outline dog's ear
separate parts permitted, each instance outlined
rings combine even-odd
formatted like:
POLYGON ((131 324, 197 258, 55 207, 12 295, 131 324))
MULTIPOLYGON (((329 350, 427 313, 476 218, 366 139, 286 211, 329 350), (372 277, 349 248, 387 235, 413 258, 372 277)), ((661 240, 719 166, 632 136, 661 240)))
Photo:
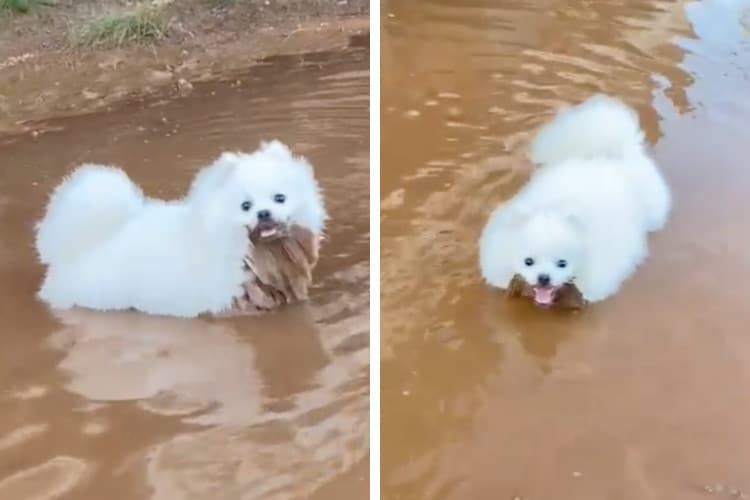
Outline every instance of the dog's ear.
POLYGON ((280 141, 276 139, 269 142, 262 142, 260 148, 261 151, 271 154, 278 157, 293 158, 293 154, 289 147, 280 141))
POLYGON ((224 174, 228 176, 230 174, 239 166, 241 162, 241 158, 239 153, 233 152, 223 152, 216 161, 215 163, 221 171, 223 175, 224 174))
POLYGON ((262 142, 259 151, 270 155, 283 161, 296 164, 298 166, 303 168, 307 174, 314 176, 314 169, 307 159, 302 156, 297 155, 285 144, 278 140, 275 139, 269 142, 262 142))
POLYGON ((202 197, 211 192, 224 186, 240 163, 240 158, 239 154, 231 152, 224 152, 210 165, 200 170, 196 175, 191 185, 188 195, 190 198, 202 197))
POLYGON ((217 164, 232 165, 238 163, 239 159, 239 153, 226 151, 222 153, 219 157, 216 162, 217 164))
POLYGON ((229 181, 241 163, 241 159, 239 154, 235 152, 223 152, 216 161, 214 165, 217 171, 219 183, 222 184, 229 181))

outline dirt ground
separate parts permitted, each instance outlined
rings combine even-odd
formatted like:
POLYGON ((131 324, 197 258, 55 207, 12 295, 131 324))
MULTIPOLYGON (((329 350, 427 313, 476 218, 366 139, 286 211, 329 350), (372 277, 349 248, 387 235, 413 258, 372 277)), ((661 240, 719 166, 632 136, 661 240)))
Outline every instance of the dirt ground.
POLYGON ((354 45, 369 44, 369 1, 363 0, 154 0, 169 32, 163 39, 122 44, 106 43, 95 46, 77 43, 73 34, 77 28, 103 16, 133 6, 116 0, 59 0, 54 6, 38 6, 27 13, 0 13, 0 134, 19 133, 43 134, 48 129, 43 121, 60 116, 87 113, 105 108, 123 100, 156 93, 177 94, 191 92, 192 82, 231 77, 232 73, 246 68, 268 57, 344 49, 354 45))

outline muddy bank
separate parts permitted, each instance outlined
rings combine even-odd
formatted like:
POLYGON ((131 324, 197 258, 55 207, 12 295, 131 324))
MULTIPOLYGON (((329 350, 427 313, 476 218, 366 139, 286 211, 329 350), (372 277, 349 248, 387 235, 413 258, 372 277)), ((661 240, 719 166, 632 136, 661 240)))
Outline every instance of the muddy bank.
POLYGON ((164 37, 120 44, 105 40, 92 44, 80 44, 74 37, 77 27, 89 25, 121 7, 115 2, 61 2, 54 7, 38 8, 27 14, 0 15, 0 134, 28 132, 38 135, 46 130, 43 121, 62 116, 83 114, 104 109, 122 101, 157 94, 169 96, 190 94, 194 82, 229 77, 274 55, 299 55, 299 64, 307 63, 305 54, 361 48, 369 45, 369 23, 367 1, 266 2, 253 0, 230 2, 192 0, 181 2, 162 2, 158 16, 163 22, 164 37))

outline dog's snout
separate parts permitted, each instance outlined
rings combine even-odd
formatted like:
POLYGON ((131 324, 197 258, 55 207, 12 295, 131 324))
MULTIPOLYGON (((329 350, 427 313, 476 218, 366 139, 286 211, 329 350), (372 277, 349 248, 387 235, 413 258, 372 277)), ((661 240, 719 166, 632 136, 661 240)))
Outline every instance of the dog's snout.
POLYGON ((551 280, 549 274, 539 274, 537 280, 539 285, 543 286, 547 286, 549 285, 551 280))
POLYGON ((258 220, 267 220, 271 218, 271 212, 268 210, 262 210, 258 211, 257 216, 258 220))

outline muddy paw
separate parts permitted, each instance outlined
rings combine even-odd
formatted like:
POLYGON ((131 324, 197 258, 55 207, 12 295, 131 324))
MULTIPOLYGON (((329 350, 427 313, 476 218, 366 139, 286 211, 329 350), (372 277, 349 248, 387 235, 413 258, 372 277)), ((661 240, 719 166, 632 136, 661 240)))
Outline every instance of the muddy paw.
POLYGON ((269 310, 274 309, 282 303, 273 291, 265 287, 258 283, 249 283, 245 285, 247 308, 253 308, 265 310, 269 310))
POLYGON ((578 288, 573 284, 567 284, 562 288, 558 294, 558 297, 556 301, 556 305, 563 309, 580 310, 584 308, 587 304, 587 302, 578 288))
POLYGON ((519 275, 514 275, 509 284, 507 289, 505 290, 506 296, 511 297, 519 297, 524 295, 525 283, 524 279, 519 275))

